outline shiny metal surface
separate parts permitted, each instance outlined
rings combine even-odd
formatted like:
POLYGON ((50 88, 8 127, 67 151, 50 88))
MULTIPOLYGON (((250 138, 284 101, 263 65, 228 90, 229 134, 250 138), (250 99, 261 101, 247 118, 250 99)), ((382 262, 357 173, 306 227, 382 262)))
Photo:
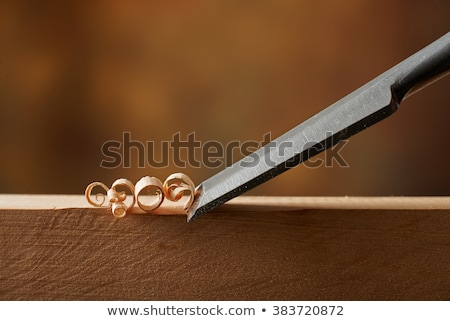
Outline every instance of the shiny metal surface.
POLYGON ((207 212, 229 200, 301 163, 311 157, 391 115, 398 107, 401 101, 421 89, 435 80, 448 74, 450 70, 450 32, 358 89, 246 157, 201 183, 197 188, 197 197, 188 215, 188 221, 199 215, 207 212))

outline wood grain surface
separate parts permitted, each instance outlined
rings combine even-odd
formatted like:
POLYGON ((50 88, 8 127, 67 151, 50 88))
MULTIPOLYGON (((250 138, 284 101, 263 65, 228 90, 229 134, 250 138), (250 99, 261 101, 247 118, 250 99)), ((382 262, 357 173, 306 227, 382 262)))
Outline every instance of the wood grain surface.
POLYGON ((107 209, 73 209, 40 210, 0 209, 0 300, 450 300, 450 210, 336 210, 312 209, 266 210, 243 208, 211 213, 186 224, 186 216, 131 215, 119 220, 114 218, 107 209))

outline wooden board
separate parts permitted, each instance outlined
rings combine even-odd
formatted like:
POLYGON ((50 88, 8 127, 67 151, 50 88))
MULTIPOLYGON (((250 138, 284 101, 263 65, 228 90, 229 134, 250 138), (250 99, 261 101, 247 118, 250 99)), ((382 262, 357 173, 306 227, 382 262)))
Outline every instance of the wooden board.
POLYGON ((450 300, 450 210, 336 209, 300 209, 286 199, 280 199, 280 207, 275 203, 268 207, 259 199, 257 203, 223 208, 188 223, 185 216, 130 215, 120 220, 116 219, 105 209, 84 208, 28 209, 0 209, 0 300, 450 300))

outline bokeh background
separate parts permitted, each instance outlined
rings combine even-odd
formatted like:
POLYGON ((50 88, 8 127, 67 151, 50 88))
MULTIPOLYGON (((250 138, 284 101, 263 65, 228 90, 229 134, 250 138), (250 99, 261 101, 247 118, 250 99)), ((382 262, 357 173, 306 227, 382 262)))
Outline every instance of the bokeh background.
MULTIPOLYGON (((265 132, 277 136, 344 96, 450 30, 450 2, 446 0, 311 1, 299 0, 271 0, 249 1, 234 0, 94 1, 15 1, 0 0, 0 112, 1 122, 0 193, 83 193, 87 184, 98 179, 109 185, 120 176, 136 181, 146 174, 163 179, 172 172, 183 171, 198 183, 222 168, 177 168, 173 165, 161 169, 132 167, 128 168, 105 169, 100 167, 102 144, 109 140, 122 140, 123 131, 130 132, 134 140, 161 142, 180 132, 182 138, 193 132, 200 141, 216 140, 225 144, 234 140, 261 140, 265 132)), ((350 166, 309 168, 301 165, 249 192, 261 195, 450 195, 449 147, 450 76, 407 99, 393 116, 352 138, 341 153, 350 166)))

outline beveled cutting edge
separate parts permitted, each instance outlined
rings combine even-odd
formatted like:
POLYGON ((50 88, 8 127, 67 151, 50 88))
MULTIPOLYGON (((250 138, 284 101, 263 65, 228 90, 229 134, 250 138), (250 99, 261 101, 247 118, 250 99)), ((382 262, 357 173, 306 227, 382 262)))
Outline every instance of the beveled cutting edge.
POLYGON ((401 101, 436 80, 450 73, 450 32, 340 100, 305 121, 256 151, 204 181, 196 187, 196 198, 188 214, 188 221, 202 214, 210 211, 216 207, 254 187, 284 172, 326 149, 376 123, 391 115, 398 107, 401 101))

